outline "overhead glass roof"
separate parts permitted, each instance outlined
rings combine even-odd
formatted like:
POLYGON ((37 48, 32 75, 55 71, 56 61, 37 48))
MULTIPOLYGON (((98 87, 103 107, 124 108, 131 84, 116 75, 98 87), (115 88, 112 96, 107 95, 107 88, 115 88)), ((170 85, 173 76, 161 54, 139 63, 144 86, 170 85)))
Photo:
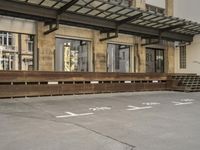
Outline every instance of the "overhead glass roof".
MULTIPOLYGON (((163 15, 150 12, 134 8, 121 5, 120 5, 116 3, 107 2, 110 0, 80 0, 74 4, 67 9, 66 11, 85 15, 102 18, 118 22, 137 15, 142 14, 140 16, 135 19, 131 20, 130 24, 143 26, 145 27, 154 28, 159 30, 163 30, 167 29, 173 32, 189 35, 195 35, 200 33, 200 24, 190 21, 187 20, 174 17, 168 17, 163 15)), ((73 0, 12 0, 14 1, 27 3, 36 5, 40 5, 40 7, 47 7, 53 9, 59 9, 61 8, 72 1, 73 0)))

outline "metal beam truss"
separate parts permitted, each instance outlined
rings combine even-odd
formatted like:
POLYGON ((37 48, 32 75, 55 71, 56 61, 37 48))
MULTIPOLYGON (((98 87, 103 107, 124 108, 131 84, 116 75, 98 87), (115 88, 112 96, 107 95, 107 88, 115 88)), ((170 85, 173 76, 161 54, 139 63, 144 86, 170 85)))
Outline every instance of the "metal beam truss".
POLYGON ((147 46, 157 44, 161 44, 162 40, 162 34, 167 31, 174 30, 172 29, 180 28, 186 25, 186 23, 180 23, 182 24, 177 24, 177 25, 164 28, 160 29, 159 32, 159 36, 157 40, 155 41, 154 39, 148 38, 150 42, 148 42, 144 44, 141 45, 143 46, 147 46))
POLYGON ((140 13, 139 14, 132 16, 122 20, 116 22, 116 28, 113 32, 113 30, 108 31, 108 30, 101 31, 100 33, 103 34, 101 33, 106 33, 107 37, 105 38, 100 39, 100 41, 103 41, 108 40, 113 38, 117 38, 119 33, 119 27, 122 25, 133 21, 136 20, 144 14, 140 13), (114 35, 110 35, 113 33, 114 33, 114 35))
POLYGON ((62 24, 99 30, 103 33, 106 33, 106 37, 101 39, 102 41, 117 37, 119 33, 123 33, 143 37, 147 37, 171 41, 178 41, 193 42, 193 36, 200 33, 200 24, 182 19, 171 17, 167 17, 163 15, 140 10, 120 5, 114 4, 105 0, 40 0, 1 0, 0 7, 0 14, 10 16, 40 21, 44 21, 46 25, 49 25, 49 30, 44 33, 47 34, 52 32, 59 28, 59 24, 62 24))
POLYGON ((179 42, 177 46, 176 44, 176 47, 180 47, 187 46, 191 45, 191 42, 179 42))
POLYGON ((49 30, 45 31, 44 34, 45 35, 46 35, 59 29, 59 16, 57 16, 55 21, 51 21, 45 22, 45 26, 49 26, 49 30))
MULTIPOLYGON (((73 0, 67 3, 63 6, 57 10, 56 20, 55 21, 45 22, 46 23, 44 24, 49 26, 49 30, 45 31, 44 34, 46 35, 59 29, 59 19, 62 14, 68 9, 76 3, 79 1, 77 0, 73 0)), ((40 5, 46 1, 44 0, 42 0, 40 3, 40 5)))

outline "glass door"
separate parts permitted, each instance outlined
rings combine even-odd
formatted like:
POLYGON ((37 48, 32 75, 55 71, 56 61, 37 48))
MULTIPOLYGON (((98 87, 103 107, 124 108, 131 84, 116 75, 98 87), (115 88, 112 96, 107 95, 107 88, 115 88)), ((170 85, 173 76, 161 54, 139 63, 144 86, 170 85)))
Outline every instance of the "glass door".
POLYGON ((112 44, 108 44, 107 51, 107 71, 110 72, 128 72, 130 71, 129 67, 130 69, 130 46, 128 45, 112 44))
POLYGON ((146 72, 149 73, 163 73, 164 71, 164 50, 156 49, 147 48, 146 51, 146 72))
POLYGON ((157 50, 155 51, 156 55, 156 72, 159 73, 163 73, 164 71, 164 50, 157 50))
POLYGON ((90 49, 90 41, 71 39, 57 38, 56 41, 56 71, 76 72, 88 72, 89 70, 89 65, 90 59, 89 55, 90 49))
POLYGON ((155 72, 155 51, 151 49, 146 49, 146 71, 147 73, 151 73, 155 72))

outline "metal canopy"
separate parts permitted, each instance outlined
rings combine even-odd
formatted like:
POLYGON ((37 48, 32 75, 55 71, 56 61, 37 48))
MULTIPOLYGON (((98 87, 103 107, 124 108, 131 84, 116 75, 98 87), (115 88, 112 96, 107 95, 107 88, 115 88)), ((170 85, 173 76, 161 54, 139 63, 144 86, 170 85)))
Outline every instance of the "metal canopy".
POLYGON ((116 30, 122 33, 137 35, 142 37, 155 38, 160 38, 172 41, 181 41, 190 42, 193 40, 193 36, 200 33, 200 24, 182 19, 174 17, 169 17, 162 15, 133 8, 109 2, 109 0, 1 0, 0 7, 0 14, 5 15, 44 21, 46 22, 59 19, 59 23, 64 24, 79 26, 101 30, 116 30))

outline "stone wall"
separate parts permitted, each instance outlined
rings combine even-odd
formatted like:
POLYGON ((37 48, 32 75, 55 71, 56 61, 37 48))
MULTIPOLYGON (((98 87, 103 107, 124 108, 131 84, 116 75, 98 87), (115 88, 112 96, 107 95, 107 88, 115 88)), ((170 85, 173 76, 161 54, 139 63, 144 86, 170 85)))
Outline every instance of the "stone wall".
POLYGON ((37 41, 37 45, 38 53, 37 52, 38 58, 38 69, 41 71, 54 71, 54 60, 55 42, 55 32, 53 32, 47 35, 44 35, 44 32, 49 29, 43 25, 45 24, 42 22, 38 22, 37 25, 37 38, 36 36, 37 41))
POLYGON ((146 5, 146 0, 134 0, 133 7, 139 8, 143 10, 147 9, 146 8, 145 3, 146 5))
POLYGON ((132 55, 130 61, 132 62, 130 67, 130 71, 133 72, 134 72, 134 52, 135 36, 127 35, 123 34, 119 34, 119 37, 117 38, 105 41, 101 41, 99 40, 105 36, 103 35, 101 35, 99 31, 75 27, 69 26, 60 26, 59 30, 56 31, 55 34, 56 37, 70 38, 75 39, 84 39, 90 41, 91 43, 90 55, 91 59, 91 65, 89 70, 91 71, 100 72, 106 72, 107 70, 107 44, 109 43, 113 43, 129 45, 131 46, 131 50, 130 54, 132 55))
MULTIPOLYGON (((110 43, 122 44, 131 46, 130 53, 130 72, 145 73, 146 71, 146 47, 140 45, 146 41, 142 41, 140 37, 132 36, 133 35, 119 34, 118 38, 111 39, 106 41, 100 41, 101 38, 103 38, 99 31, 95 30, 81 28, 61 25, 58 30, 47 35, 42 34, 47 30, 43 23, 39 22, 37 28, 38 26, 37 34, 37 38, 39 65, 39 71, 55 71, 54 65, 55 65, 54 61, 55 55, 54 53, 56 41, 56 37, 64 38, 79 39, 87 40, 91 42, 90 55, 91 60, 90 61, 90 66, 89 71, 96 72, 107 72, 107 44, 110 43)), ((165 49, 165 72, 174 73, 174 48, 172 43, 162 46, 158 45, 152 46, 152 47, 165 49)))
POLYGON ((175 58, 174 60, 175 56, 175 47, 173 42, 168 42, 167 53, 167 64, 166 65, 167 67, 165 72, 168 73, 174 73, 175 71, 175 58))
POLYGON ((193 40, 192 44, 186 46, 186 67, 185 69, 181 69, 180 66, 180 47, 176 47, 175 54, 175 72, 178 73, 198 73, 196 74, 200 75, 200 49, 199 51, 200 43, 200 35, 196 35, 194 38, 194 42, 193 40))

